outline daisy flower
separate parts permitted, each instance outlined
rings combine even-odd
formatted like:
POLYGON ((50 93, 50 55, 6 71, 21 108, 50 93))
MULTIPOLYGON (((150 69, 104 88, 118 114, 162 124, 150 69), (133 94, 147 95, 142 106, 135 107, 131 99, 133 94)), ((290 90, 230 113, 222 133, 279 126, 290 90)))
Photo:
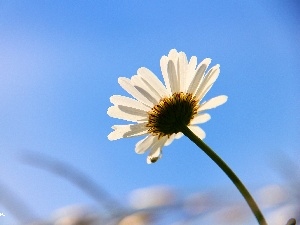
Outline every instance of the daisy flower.
MULTIPOLYGON (((192 141, 217 164, 230 179, 242 195, 251 209, 257 220, 260 225, 268 225, 264 217, 253 198, 245 186, 237 176, 223 160, 207 145, 202 141, 205 137, 205 132, 197 125, 206 122, 210 119, 210 115, 206 111, 221 105, 227 101, 227 96, 223 95, 218 96, 206 101, 201 101, 219 76, 220 70, 218 63, 206 72, 211 61, 208 57, 197 65, 197 58, 194 56, 188 61, 185 53, 172 49, 167 56, 162 56, 160 63, 162 73, 165 85, 149 70, 143 67, 137 70, 137 75, 132 76, 131 79, 120 77, 118 81, 121 87, 130 94, 133 98, 118 95, 114 95, 109 99, 114 106, 109 107, 107 112, 109 116, 116 118, 134 122, 133 124, 121 125, 112 126, 113 130, 108 136, 108 140, 116 140, 122 138, 141 136, 147 136, 136 144, 135 149, 136 153, 141 154, 149 150, 150 152, 147 158, 147 163, 153 163, 162 157, 162 148, 172 143, 174 139, 177 139, 185 135, 192 141)), ((295 220, 290 220, 291 224, 295 224, 295 220)))
POLYGON ((172 49, 167 56, 162 56, 160 63, 164 84, 148 69, 144 67, 139 68, 136 75, 132 76, 131 79, 123 77, 118 78, 118 82, 122 88, 130 94, 133 98, 117 95, 111 96, 110 100, 113 106, 109 107, 107 113, 111 117, 129 121, 135 123, 124 125, 116 125, 112 126, 113 131, 107 136, 109 140, 139 136, 147 136, 138 142, 135 147, 135 152, 141 154, 149 150, 149 154, 147 158, 147 163, 155 163, 162 155, 162 148, 172 143, 174 139, 178 139, 183 136, 181 126, 187 126, 196 135, 201 139, 205 139, 205 132, 198 125, 206 122, 210 120, 210 116, 206 111, 221 105, 227 101, 227 96, 221 95, 204 102, 201 101, 205 95, 210 89, 218 77, 220 70, 219 65, 214 66, 206 72, 211 61, 208 57, 197 65, 197 58, 193 56, 188 60, 185 53, 172 49))

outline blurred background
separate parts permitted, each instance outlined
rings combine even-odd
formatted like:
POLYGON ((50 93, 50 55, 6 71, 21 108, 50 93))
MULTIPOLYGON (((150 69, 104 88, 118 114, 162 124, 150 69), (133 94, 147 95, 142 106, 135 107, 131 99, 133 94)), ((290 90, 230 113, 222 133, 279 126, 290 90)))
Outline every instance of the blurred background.
POLYGON ((299 125, 300 119, 299 83, 300 67, 300 4, 296 1, 265 0, 241 1, 113 1, 34 1, 0 0, 0 216, 0 224, 10 225, 31 224, 43 221, 48 224, 64 225, 77 223, 63 218, 75 216, 86 219, 85 224, 129 224, 248 224, 256 224, 255 219, 233 184, 207 156, 185 137, 165 148, 163 158, 153 165, 146 164, 146 155, 137 155, 134 151, 135 144, 141 138, 123 139, 111 143, 107 138, 112 125, 125 122, 108 117, 109 97, 114 94, 128 95, 118 84, 117 80, 120 76, 131 77, 139 67, 146 66, 162 79, 158 60, 173 48, 186 53, 188 57, 197 56, 199 61, 207 57, 212 58, 212 65, 221 64, 221 74, 206 99, 222 94, 229 96, 228 103, 210 112, 212 119, 202 126, 207 135, 205 140, 230 166, 254 195, 266 216, 270 224, 284 224, 291 217, 299 217, 300 197, 299 153, 300 139, 299 125), (128 219, 129 215, 138 216, 128 219))

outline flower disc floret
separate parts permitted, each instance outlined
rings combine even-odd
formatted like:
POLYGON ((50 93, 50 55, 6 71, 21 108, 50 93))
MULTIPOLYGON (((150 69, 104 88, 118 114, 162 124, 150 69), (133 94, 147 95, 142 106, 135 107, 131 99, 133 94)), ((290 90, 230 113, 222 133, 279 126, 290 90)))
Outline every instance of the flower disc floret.
POLYGON ((149 117, 146 127, 149 127, 148 133, 150 133, 155 136, 161 137, 166 136, 170 137, 172 134, 176 134, 181 131, 181 125, 189 125, 191 121, 197 113, 199 108, 198 101, 191 93, 185 93, 181 92, 179 93, 173 93, 171 97, 162 98, 159 103, 152 108, 148 113, 149 117))

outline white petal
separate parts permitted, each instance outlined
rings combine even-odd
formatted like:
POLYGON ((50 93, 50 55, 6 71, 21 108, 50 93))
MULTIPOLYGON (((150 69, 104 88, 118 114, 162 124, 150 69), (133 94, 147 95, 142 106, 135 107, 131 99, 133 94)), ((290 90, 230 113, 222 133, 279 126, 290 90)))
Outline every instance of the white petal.
POLYGON ((178 64, 177 63, 178 57, 178 53, 176 49, 171 49, 168 55, 168 59, 172 61, 173 61, 174 65, 178 64))
POLYGON ((168 92, 167 92, 166 88, 158 78, 150 70, 144 67, 142 67, 138 69, 137 73, 145 80, 154 88, 155 88, 160 95, 160 97, 164 97, 168 96, 168 92))
POLYGON ((121 105, 134 108, 148 112, 151 108, 134 99, 127 97, 119 95, 114 95, 110 97, 110 102, 114 104, 115 105, 121 105))
MULTIPOLYGON (((149 94, 150 92, 152 96, 155 97, 155 98, 157 102, 157 103, 161 100, 162 96, 160 92, 158 91, 157 87, 150 84, 149 82, 150 81, 140 76, 138 77, 143 81, 144 85, 146 85, 149 91, 149 94)), ((164 95, 165 98, 168 95, 164 95)))
POLYGON ((200 89, 200 87, 195 95, 198 100, 199 98, 200 103, 201 101, 209 90, 210 90, 213 85, 212 83, 211 85, 205 88, 206 89, 200 89))
POLYGON ((212 59, 206 58, 198 65, 194 78, 193 78, 187 91, 188 93, 192 93, 194 94, 197 90, 197 89, 202 81, 203 78, 206 70, 209 65, 212 59))
POLYGON ((175 135, 175 139, 180 139, 183 135, 184 134, 180 132, 175 135))
POLYGON ((162 56, 161 61, 160 59, 160 64, 161 70, 163 77, 166 87, 168 95, 171 95, 171 91, 169 79, 167 69, 168 61, 168 57, 166 56, 162 56))
POLYGON ((143 78, 137 75, 133 76, 132 75, 131 81, 135 88, 144 96, 154 105, 155 105, 159 102, 160 98, 159 94, 152 88, 147 85, 143 80, 143 78))
POLYGON ((179 92, 178 79, 176 72, 175 66, 173 61, 169 60, 168 64, 168 68, 167 69, 170 85, 172 93, 179 92))
POLYGON ((200 101, 210 89, 215 81, 216 81, 219 75, 220 71, 219 65, 217 63, 217 65, 211 68, 205 77, 203 81, 200 85, 195 95, 200 101))
POLYGON ((118 80, 119 83, 121 87, 125 90, 135 98, 139 101, 148 106, 152 108, 153 107, 153 103, 150 101, 141 93, 134 87, 130 79, 124 77, 120 77, 118 80))
POLYGON ((146 121, 148 117, 148 114, 144 111, 129 107, 125 106, 112 106, 108 108, 107 113, 111 117, 125 120, 135 122, 142 121, 146 121))
POLYGON ((167 140, 167 137, 164 137, 162 138, 154 144, 147 158, 147 163, 150 164, 155 162, 159 159, 161 158, 162 154, 162 149, 164 145, 167 140))
POLYGON ((167 146, 171 144, 174 140, 175 138, 175 134, 172 134, 167 140, 165 144, 163 145, 167 146))
POLYGON ((205 102, 200 106, 199 111, 202 111, 210 109, 215 108, 223 104, 227 101, 228 97, 224 95, 220 95, 220 96, 215 97, 211 99, 206 102, 205 102))
POLYGON ((195 126, 191 125, 193 126, 188 126, 191 131, 202 140, 203 139, 204 139, 206 135, 204 131, 198 126, 195 126))
POLYGON ((189 86, 191 82, 194 77, 195 73, 195 69, 197 64, 197 58, 196 56, 192 56, 190 59, 187 70, 186 75, 185 85, 185 89, 184 92, 187 92, 189 86))
POLYGON ((190 71, 194 70, 195 71, 197 63, 197 57, 196 56, 192 56, 190 59, 188 67, 189 71, 192 70, 190 71))
POLYGON ((210 120, 211 118, 211 116, 207 113, 203 113, 205 114, 197 114, 191 122, 192 125, 197 124, 204 123, 210 120))
POLYGON ((142 154, 154 145, 158 140, 157 136, 149 135, 147 137, 141 140, 136 144, 135 148, 135 152, 138 154, 142 154))
POLYGON ((117 140, 121 138, 131 137, 136 136, 138 136, 146 134, 148 129, 145 125, 146 125, 146 123, 142 123, 140 124, 136 124, 120 125, 116 125, 111 128, 115 129, 108 135, 108 139, 112 141, 113 140, 117 140))
POLYGON ((185 82, 187 78, 186 72, 187 72, 188 63, 186 55, 184 52, 180 52, 179 55, 178 63, 177 67, 177 71, 179 79, 179 88, 181 92, 185 92, 185 82))

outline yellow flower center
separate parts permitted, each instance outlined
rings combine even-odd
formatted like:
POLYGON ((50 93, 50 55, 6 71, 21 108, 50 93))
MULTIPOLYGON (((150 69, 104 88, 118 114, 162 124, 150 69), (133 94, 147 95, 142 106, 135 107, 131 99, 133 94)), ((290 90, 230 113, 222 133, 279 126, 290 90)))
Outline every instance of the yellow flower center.
POLYGON ((148 124, 145 126, 149 128, 147 132, 160 138, 167 135, 168 137, 173 134, 181 131, 182 125, 189 125, 191 121, 197 113, 199 107, 198 100, 190 93, 185 93, 182 92, 178 93, 173 93, 171 97, 162 98, 159 103, 152 108, 148 113, 148 124))

